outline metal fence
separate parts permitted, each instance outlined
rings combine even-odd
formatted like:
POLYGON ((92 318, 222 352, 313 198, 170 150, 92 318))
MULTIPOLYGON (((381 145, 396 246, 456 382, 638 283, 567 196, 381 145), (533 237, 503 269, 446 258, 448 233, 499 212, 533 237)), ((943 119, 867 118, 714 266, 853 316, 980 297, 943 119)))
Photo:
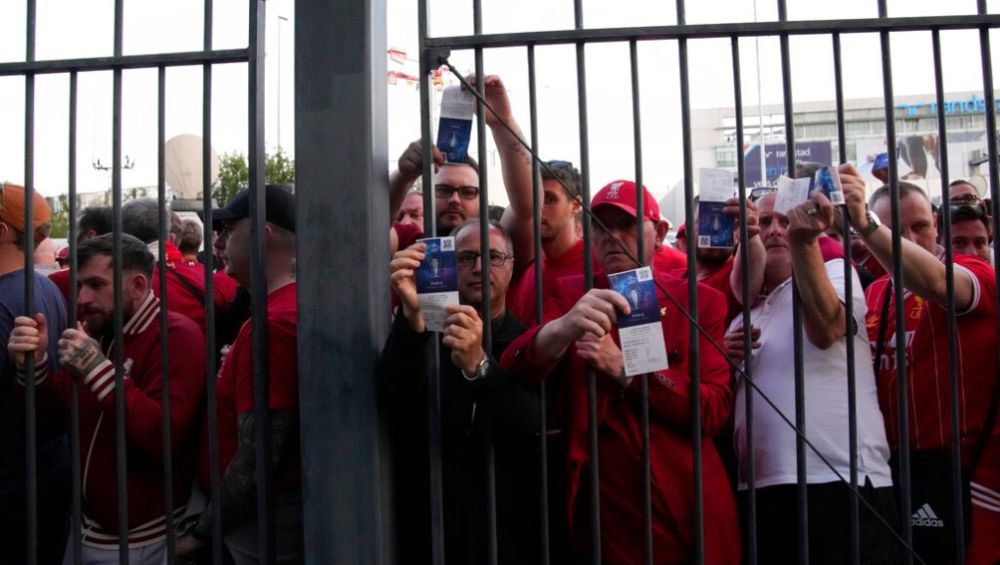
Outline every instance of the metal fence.
MULTIPOLYGON (((260 369, 267 366, 267 300, 263 244, 264 207, 263 74, 264 1, 249 2, 248 48, 220 50, 213 48, 213 1, 204 2, 203 47, 201 51, 127 55, 123 52, 124 0, 114 1, 113 56, 39 61, 35 55, 37 30, 36 0, 26 1, 26 50, 23 62, 0 63, 0 76, 24 78, 25 226, 33 226, 34 173, 37 166, 35 146, 35 80, 38 75, 60 75, 68 77, 69 106, 68 135, 69 245, 70 289, 77 289, 78 206, 77 201, 78 80, 81 73, 108 71, 113 72, 112 121, 112 196, 114 283, 113 343, 123 343, 122 216, 122 94, 123 74, 136 69, 158 69, 157 130, 143 133, 158 140, 158 202, 161 210, 166 210, 165 143, 167 68, 201 65, 203 72, 202 108, 204 241, 210 246, 213 239, 211 212, 213 206, 211 185, 212 95, 213 66, 226 63, 242 63, 248 66, 249 148, 252 236, 255 242, 253 259, 254 375, 255 408, 262 425, 258 427, 257 458, 262 463, 258 477, 258 509, 261 516, 270 517, 270 469, 265 445, 268 439, 267 372, 260 369)), ((117 525, 118 550, 121 563, 129 561, 128 451, 123 346, 114 350, 117 525)), ((171 356, 183 355, 167 341, 167 307, 159 310, 163 378, 161 403, 163 416, 163 466, 167 561, 174 562, 175 524, 171 428, 169 363, 171 356)), ((34 378, 25 382, 26 490, 26 563, 39 562, 38 488, 35 446, 39 419, 34 378)), ((67 552, 71 562, 81 562, 81 529, 84 523, 82 473, 83 457, 80 434, 80 382, 73 380, 69 402, 72 473, 72 536, 67 552)), ((218 363, 214 323, 207 323, 205 334, 207 422, 211 437, 211 459, 215 477, 210 499, 217 508, 219 504, 218 436, 216 422, 215 378, 218 363)), ((34 238, 24 237, 25 291, 23 312, 34 314, 37 308, 32 279, 41 276, 33 270, 34 238)), ((214 320, 212 252, 205 256, 205 319, 214 320)), ((167 274, 166 245, 160 245, 158 259, 159 293, 166 302, 167 274)), ((260 547, 262 556, 274 555, 268 520, 260 520, 260 547)), ((222 563, 221 522, 217 515, 213 524, 213 562, 222 563)), ((77 325, 77 293, 69 292, 69 328, 77 325)), ((161 214, 158 241, 167 242, 168 218, 161 214)), ((33 359, 28 355, 28 375, 33 373, 33 359)))
MULTIPOLYGON (((296 1, 296 113, 299 316, 299 361, 305 558, 314 563, 407 562, 407 557, 395 554, 393 539, 407 524, 395 523, 391 514, 391 477, 407 469, 389 450, 373 376, 388 327, 386 220, 385 5, 377 1, 333 7, 321 0, 296 1)), ((476 93, 483 93, 483 51, 503 47, 523 47, 531 88, 530 134, 524 145, 533 155, 536 202, 544 163, 538 158, 535 46, 561 44, 576 45, 584 246, 589 250, 596 228, 589 210, 591 188, 587 106, 587 44, 616 42, 629 45, 636 181, 641 187, 643 175, 638 43, 653 40, 675 41, 679 52, 686 230, 696 234, 689 88, 688 41, 721 37, 732 42, 737 155, 744 145, 739 40, 749 37, 779 37, 781 47, 788 170, 794 170, 794 133, 789 38, 797 35, 829 36, 836 77, 839 161, 846 162, 840 40, 846 34, 876 33, 880 36, 888 147, 896 147, 890 35, 905 31, 929 31, 933 39, 940 144, 946 150, 940 33, 944 30, 979 30, 982 61, 994 234, 1000 232, 995 105, 989 30, 1000 25, 1000 17, 988 14, 983 0, 974 16, 889 18, 884 0, 879 0, 877 19, 789 21, 783 0, 778 1, 779 21, 709 25, 687 25, 683 0, 676 2, 677 25, 610 29, 584 28, 582 1, 574 1, 575 29, 530 33, 482 34, 482 2, 474 0, 474 34, 456 37, 428 37, 429 5, 419 0, 423 186, 431 186, 430 88, 428 72, 448 63, 450 51, 473 50, 476 56, 476 93)), ((32 226, 34 173, 34 79, 41 74, 68 75, 70 99, 68 124, 71 288, 76 288, 76 198, 77 80, 80 73, 111 70, 114 78, 112 191, 115 226, 122 225, 122 74, 130 69, 158 68, 159 203, 165 207, 164 149, 166 68, 178 66, 203 66, 204 186, 210 185, 212 66, 224 63, 247 63, 249 112, 254 370, 259 538, 262 561, 274 561, 267 397, 267 302, 264 253, 263 0, 249 1, 250 22, 247 49, 213 50, 211 0, 205 1, 204 48, 198 52, 143 55, 123 55, 123 0, 116 0, 113 57, 40 61, 35 59, 35 0, 28 0, 26 59, 19 63, 0 63, 0 76, 22 76, 25 82, 25 145, 26 225, 32 226)), ((695 538, 694 559, 701 563, 704 553, 699 354, 698 291, 695 277, 688 278, 691 395, 695 538)), ((429 354, 429 459, 432 563, 445 563, 442 493, 440 377, 437 343, 429 354)), ((786 417, 797 433, 800 562, 809 562, 805 456, 812 449, 805 429, 801 322, 796 308, 795 379, 797 414, 786 417)), ((116 350, 115 393, 119 557, 127 563, 126 426, 122 351, 116 350)), ((28 563, 37 562, 37 516, 35 383, 29 377, 25 391, 28 563)), ((586 487, 591 511, 592 563, 601 563, 596 398, 596 374, 588 377, 591 475, 586 487)), ((645 529, 634 537, 645 549, 646 563, 654 563, 649 450, 648 384, 643 376, 641 408, 645 529)), ((73 468, 73 554, 79 563, 82 494, 78 383, 73 382, 70 419, 73 468)), ((206 382, 214 486, 219 484, 214 382, 218 363, 212 326, 208 323, 206 382)), ((164 466, 168 560, 173 558, 169 399, 164 381, 164 466)), ((848 339, 851 475, 842 479, 857 493, 857 428, 852 345, 848 339)), ((896 341, 905 344, 900 233, 893 233, 896 341)), ((949 350, 953 445, 959 445, 957 354, 954 339, 949 350)), ((754 479, 749 476, 747 561, 756 563, 754 479)), ((120 344, 125 321, 121 301, 122 271, 115 267, 114 336, 120 344)), ((25 239, 25 312, 34 312, 31 237, 25 239)), ((851 497, 851 562, 861 561, 858 498, 851 497)), ((912 546, 910 497, 904 494, 899 505, 901 546, 912 546)), ((894 224, 899 224, 899 192, 896 158, 889 152, 890 188, 894 224)), ((902 433, 899 446, 901 492, 909 493, 908 436, 902 433)), ((549 516, 546 494, 539 500, 544 546, 539 562, 549 562, 549 516)), ((485 115, 489 110, 480 94, 478 108, 479 161, 486 162, 485 115)), ((543 454, 537 480, 544 491, 554 470, 546 467, 544 415, 538 448, 543 454)), ((206 256, 206 318, 214 316, 212 257, 206 256)), ((222 526, 217 513, 213 525, 213 562, 222 563, 222 526)), ((490 191, 484 175, 480 182, 480 219, 485 224, 490 191)), ((743 162, 738 160, 740 209, 745 213, 747 198, 743 162)), ((169 365, 165 309, 161 312, 162 366, 169 365)), ((165 254, 160 247, 160 294, 166 296, 165 254)), ((948 202, 947 159, 942 159, 942 197, 948 202)), ((964 551, 959 520, 955 561, 964 562, 964 551)), ((534 215, 536 258, 541 256, 538 209, 534 215)), ((493 518, 490 553, 496 563, 498 532, 493 518)), ((583 274, 589 286, 594 268, 586 252, 583 274)), ((211 190, 203 195, 204 218, 211 218, 211 190)), ((950 213, 942 207, 945 241, 950 239, 950 213)), ((897 349, 898 374, 905 375, 905 349, 897 349)), ((688 237, 687 252, 693 273, 696 241, 688 237)), ((950 454, 956 477, 962 457, 957 446, 950 454)), ((121 230, 114 230, 115 259, 121 258, 121 230)), ((483 258, 483 288, 489 288, 488 255, 483 258)), ((853 318, 850 284, 845 302, 847 320, 853 318)), ((900 380, 899 403, 907 406, 905 379, 900 380)), ((951 251, 947 251, 949 298, 952 294, 951 251)), ((850 278, 850 246, 844 245, 845 270, 850 278)), ((436 232, 433 213, 427 215, 426 234, 436 232)), ((963 504, 957 480, 952 491, 957 508, 963 504)), ((900 429, 908 430, 907 409, 900 410, 900 429)), ((75 298, 69 308, 71 327, 77 322, 75 298)), ((485 323, 484 348, 490 350, 490 325, 485 323)), ((211 491, 211 503, 219 507, 218 486, 211 491)), ((433 209, 434 200, 427 190, 424 209, 433 209)), ((205 222, 205 241, 212 241, 211 223, 205 222)), ((750 393, 745 407, 749 418, 754 409, 750 393)), ((168 227, 161 219, 160 238, 165 241, 168 227)), ((749 370, 732 364, 751 383, 749 370)), ((488 247, 488 233, 483 230, 480 246, 488 247)), ((915 562, 914 554, 904 550, 905 562, 915 562)), ((534 282, 541 297, 541 270, 534 282)), ((749 262, 745 245, 738 260, 749 262)), ((742 317, 749 325, 749 304, 742 317)), ((743 347, 750 352, 749 333, 743 347)))
MULTIPOLYGON (((887 147, 896 147, 892 75, 891 34, 904 31, 924 31, 932 34, 939 137, 946 146, 940 34, 943 30, 968 29, 979 30, 989 158, 990 197, 995 207, 998 200, 995 107, 989 31, 999 23, 980 1, 976 16, 890 18, 884 1, 878 2, 878 18, 811 21, 789 21, 784 0, 778 0, 778 22, 691 25, 686 23, 684 0, 676 2, 677 25, 618 29, 586 29, 583 24, 583 2, 574 2, 575 29, 538 32, 483 34, 481 2, 473 0, 473 35, 446 37, 428 37, 428 2, 420 2, 421 101, 424 174, 423 186, 431 186, 430 84, 427 74, 444 64, 458 76, 448 59, 452 51, 474 51, 476 83, 464 85, 476 93, 479 161, 487 161, 484 116, 491 111, 483 97, 483 51, 498 48, 522 48, 529 78, 530 102, 530 139, 521 140, 534 157, 535 202, 540 188, 539 169, 547 166, 538 156, 535 47, 558 44, 575 45, 579 117, 584 249, 590 249, 595 229, 603 230, 589 210, 591 183, 588 131, 586 46, 593 43, 614 42, 629 45, 635 161, 634 180, 642 186, 643 162, 637 43, 665 39, 676 43, 679 55, 686 233, 696 234, 692 157, 688 54, 688 41, 709 38, 727 38, 731 40, 736 126, 735 152, 739 156, 745 146, 739 43, 740 39, 771 36, 780 39, 785 133, 789 171, 795 170, 795 148, 789 37, 803 35, 830 37, 835 72, 839 163, 847 163, 841 52, 841 38, 846 34, 877 33, 880 39, 887 147)), ((798 558, 801 563, 809 562, 809 537, 806 456, 810 451, 822 459, 822 454, 810 443, 805 421, 802 314, 796 291, 794 358, 795 413, 781 416, 797 435, 798 503, 798 558)), ((699 383, 699 324, 696 277, 688 276, 688 312, 691 352, 691 431, 694 453, 695 561, 703 562, 705 552, 699 383)), ((952 493, 956 508, 962 509, 958 377, 956 361, 953 273, 950 243, 950 212, 947 205, 941 208, 947 267, 950 348, 952 493)), ((850 476, 839 476, 855 495, 850 500, 851 531, 848 540, 853 563, 862 560, 859 526, 858 431, 854 355, 854 344, 847 340, 848 411, 851 465, 850 476)), ((590 440, 588 493, 590 514, 591 562, 601 563, 600 483, 595 374, 591 371, 588 379, 590 440)), ((441 493, 449 485, 443 484, 440 468, 441 413, 432 392, 431 447, 432 563, 445 562, 441 493)), ((895 529, 904 562, 922 561, 912 550, 909 437, 904 431, 899 438, 899 525, 883 524, 895 529)), ((634 543, 644 545, 646 563, 656 562, 652 544, 648 385, 644 374, 640 412, 643 447, 645 531, 635 532, 634 543)), ((900 229, 892 235, 896 343, 906 343, 900 229)), ((757 563, 755 487, 753 473, 753 423, 746 436, 750 456, 746 516, 746 561, 757 563)), ((908 430, 907 411, 906 350, 900 346, 895 354, 899 381, 899 429, 908 430)), ((889 181, 893 224, 899 225, 899 186, 896 155, 890 150, 889 181)), ((955 526, 955 562, 965 562, 963 525, 960 511, 955 526)), ((741 216, 745 216, 747 196, 743 160, 737 159, 741 216)), ((431 389, 440 387, 436 351, 429 354, 431 389)), ((696 241, 692 234, 687 239, 688 273, 695 272, 696 241)), ((590 254, 584 253, 583 275, 589 290, 594 277, 590 254)), ((731 368, 756 390, 749 368, 729 361, 731 368)), ((534 282, 539 301, 536 322, 542 322, 542 276, 539 269, 534 282)), ((947 165, 941 171, 942 203, 950 202, 947 165)), ((480 180, 481 222, 489 199, 485 177, 480 180)), ((851 280, 851 245, 844 243, 845 279, 851 280)), ((539 562, 550 562, 548 524, 542 527, 546 546, 539 562)), ((846 285, 846 319, 853 320, 851 284, 846 285)), ((504 532, 491 533, 490 562, 497 562, 496 537, 504 532)), ((754 393, 745 395, 747 420, 752 421, 754 393)), ((426 214, 425 233, 435 233, 434 217, 426 214)), ((750 327, 750 303, 746 300, 743 313, 744 327, 750 327)), ((544 489, 553 470, 543 465, 541 482, 544 489)), ((744 244, 737 259, 747 266, 748 252, 744 244)), ((751 356, 749 331, 744 334, 745 355, 751 356)), ((543 493, 542 516, 553 516, 543 493)), ((423 202, 427 211, 435 204, 427 190, 423 202)), ((642 225, 637 221, 638 249, 642 249, 642 225)), ((488 270, 483 260, 483 288, 488 288, 488 270)), ((636 199, 637 217, 641 217, 642 195, 636 199)), ((536 208, 534 220, 536 239, 540 220, 536 208)), ((741 241, 748 241, 746 226, 741 226, 741 241)), ((489 350, 489 333, 484 331, 484 349, 489 350)), ((997 229, 997 208, 993 208, 994 234, 997 229)), ((849 232, 848 217, 844 214, 843 232, 849 232)), ((483 307, 483 318, 491 312, 488 304, 483 307)), ((546 438, 544 419, 539 437, 546 438)), ((481 245, 489 244, 484 230, 481 245)), ((536 240, 536 257, 542 256, 536 240)))

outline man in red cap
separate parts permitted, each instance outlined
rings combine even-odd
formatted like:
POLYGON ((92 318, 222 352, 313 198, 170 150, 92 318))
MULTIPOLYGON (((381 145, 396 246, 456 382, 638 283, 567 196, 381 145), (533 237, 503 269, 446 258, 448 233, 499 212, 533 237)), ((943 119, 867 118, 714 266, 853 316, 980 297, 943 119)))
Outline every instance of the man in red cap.
MULTIPOLYGON (((524 380, 537 382, 545 379, 553 404, 549 429, 555 431, 552 452, 562 455, 562 468, 553 467, 551 491, 563 497, 554 508, 556 535, 566 534, 569 554, 560 560, 583 559, 594 550, 589 525, 592 510, 585 489, 590 475, 598 471, 602 558, 605 563, 635 563, 643 560, 643 545, 637 542, 643 530, 642 446, 639 420, 641 380, 625 376, 616 323, 617 312, 629 313, 626 299, 608 288, 607 275, 596 275, 591 290, 586 292, 582 276, 562 278, 545 306, 544 323, 530 329, 510 345, 501 359, 504 366, 524 380), (598 462, 591 461, 588 443, 588 371, 597 373, 598 462)), ((689 330, 674 301, 687 311, 689 307, 686 283, 661 273, 654 273, 669 367, 649 377, 651 499, 654 562, 683 563, 695 559, 694 479, 691 438, 692 430, 689 330)), ((725 315, 721 293, 699 284, 697 314, 705 336, 700 338, 699 383, 703 465, 702 472, 705 534, 704 561, 711 564, 740 562, 740 548, 737 512, 726 474, 711 438, 723 428, 732 408, 728 366, 709 340, 722 341, 725 315)), ((605 186, 591 201, 593 215, 608 229, 597 231, 592 245, 597 261, 607 274, 649 265, 665 229, 656 202, 643 187, 643 217, 636 218, 637 185, 630 181, 616 181, 605 186), (637 219, 643 228, 643 248, 637 245, 637 219)))

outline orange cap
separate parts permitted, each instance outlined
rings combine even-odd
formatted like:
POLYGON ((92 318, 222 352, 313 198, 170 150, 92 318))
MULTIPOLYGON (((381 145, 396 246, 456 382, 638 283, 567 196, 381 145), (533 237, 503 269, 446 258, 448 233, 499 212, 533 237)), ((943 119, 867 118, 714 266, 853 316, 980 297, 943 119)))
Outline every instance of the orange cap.
MULTIPOLYGON (((19 231, 25 233, 25 187, 9 183, 2 183, 0 187, 0 220, 12 226, 19 231)), ((50 209, 44 197, 37 191, 33 191, 33 228, 36 228, 50 220, 50 209)))

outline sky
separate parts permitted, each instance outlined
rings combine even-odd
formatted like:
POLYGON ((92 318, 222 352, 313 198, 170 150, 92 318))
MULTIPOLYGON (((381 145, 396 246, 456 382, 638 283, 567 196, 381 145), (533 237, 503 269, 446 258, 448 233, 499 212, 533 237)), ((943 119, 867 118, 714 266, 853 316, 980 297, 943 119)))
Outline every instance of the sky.
MULTIPOLYGON (((587 45, 586 63, 591 186, 635 175, 628 44, 587 45)), ((681 180, 682 154, 677 42, 660 41, 639 43, 640 95, 645 184, 658 196, 681 180)), ((544 158, 580 161, 575 46, 546 46, 536 48, 539 116, 539 151, 544 158)), ((112 54, 113 0, 38 0, 37 59, 52 59, 112 54)), ((294 0, 267 1, 266 147, 272 151, 279 145, 294 156, 294 0)), ((169 3, 125 2, 125 54, 197 50, 202 46, 202 1, 176 0, 169 3)), ((68 78, 61 74, 36 77, 35 184, 46 195, 65 193, 67 184, 68 78)), ((102 190, 110 185, 110 173, 94 168, 111 162, 111 72, 81 74, 78 127, 78 179, 80 191, 102 190)), ((135 167, 123 173, 124 187, 156 184, 156 70, 124 72, 123 148, 135 167)), ((216 65, 213 75, 213 149, 219 154, 247 150, 246 65, 216 65)), ((693 109, 733 106, 733 86, 729 39, 689 41, 690 97, 693 109)), ((483 0, 484 33, 565 29, 573 26, 573 0, 483 0)), ((830 37, 791 37, 793 98, 797 102, 834 99, 834 85, 830 37)), ((0 89, 0 179, 23 182, 24 78, 2 77, 0 89)), ((896 95, 934 93, 929 31, 892 35, 893 83, 896 95)), ((584 26, 591 28, 676 24, 673 3, 660 0, 588 0, 583 2, 584 26)), ((852 99, 882 96, 878 35, 850 34, 842 36, 845 96, 852 99)), ((201 132, 201 68, 174 68, 167 71, 167 136, 201 132)), ((942 32, 945 91, 982 91, 978 35, 975 31, 942 32)), ((388 169, 408 143, 419 136, 419 92, 402 80, 388 88, 388 169)), ((514 113, 527 137, 529 130, 526 49, 511 48, 486 51, 485 72, 500 75, 508 89, 514 113)), ((247 0, 214 1, 214 48, 243 48, 247 43, 247 0)), ((877 17, 875 0, 826 2, 787 0, 790 20, 877 17)), ((417 59, 416 0, 387 0, 387 46, 400 48, 417 59)), ((465 35, 473 32, 470 0, 429 0, 431 36, 465 35)), ((714 0, 687 3, 687 23, 728 23, 755 20, 753 0, 714 0)), ((0 0, 0 63, 24 58, 24 1, 0 0)), ((976 0, 934 1, 888 1, 888 13, 892 17, 975 14, 976 0)), ((782 102, 778 38, 759 40, 761 102, 768 104, 782 102)), ((758 104, 754 39, 740 40, 744 106, 758 104)), ((472 52, 455 52, 450 61, 463 72, 474 69, 472 52)), ((756 20, 777 20, 777 3, 760 1, 756 20)), ((388 69, 416 75, 416 64, 388 62, 388 69)), ((992 35, 993 60, 1000 58, 996 31, 992 35)), ((501 191, 491 191, 491 200, 506 202, 501 191)), ((1000 10, 996 1, 987 4, 991 13, 1000 10)), ((693 128, 715 125, 692 123, 693 128)))

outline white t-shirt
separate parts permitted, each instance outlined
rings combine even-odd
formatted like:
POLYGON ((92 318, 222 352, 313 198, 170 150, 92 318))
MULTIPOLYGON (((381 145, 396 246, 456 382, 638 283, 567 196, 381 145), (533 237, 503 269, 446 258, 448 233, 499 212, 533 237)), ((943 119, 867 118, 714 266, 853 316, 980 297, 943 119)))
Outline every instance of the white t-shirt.
MULTIPOLYGON (((818 349, 808 339, 803 328, 803 356, 806 419, 805 436, 846 480, 850 475, 846 337, 842 337, 826 350, 818 349)), ((754 351, 751 360, 752 377, 757 386, 792 423, 796 422, 792 309, 793 285, 790 277, 751 311, 752 323, 761 328, 760 348, 754 351)), ((856 272, 853 272, 853 313, 858 331, 853 335, 857 394, 858 474, 861 485, 867 477, 875 487, 891 486, 892 482, 888 461, 890 456, 882 415, 879 408, 868 339, 864 324, 866 309, 865 296, 856 272)), ((753 417, 755 487, 797 483, 795 432, 757 392, 754 396, 753 417)), ((734 439, 740 469, 739 488, 745 490, 747 461, 745 396, 749 387, 741 378, 737 384, 734 439)), ((817 484, 838 481, 837 475, 807 446, 806 462, 808 482, 817 484)), ((825 263, 827 275, 840 299, 844 301, 844 264, 842 259, 835 259, 825 263)), ((730 331, 741 328, 742 319, 738 318, 730 325, 730 331)))

